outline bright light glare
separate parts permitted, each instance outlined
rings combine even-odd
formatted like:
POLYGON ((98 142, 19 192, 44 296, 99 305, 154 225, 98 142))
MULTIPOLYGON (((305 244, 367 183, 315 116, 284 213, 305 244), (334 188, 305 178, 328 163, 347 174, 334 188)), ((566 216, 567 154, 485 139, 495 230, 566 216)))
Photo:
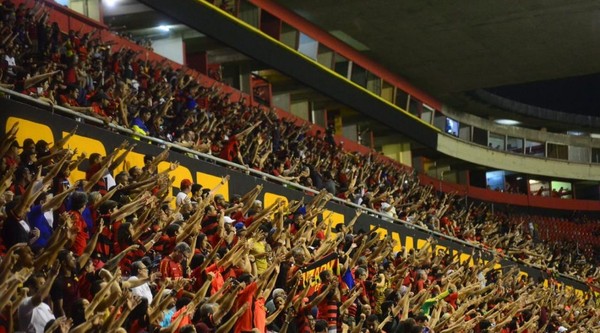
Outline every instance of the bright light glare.
POLYGON ((520 124, 520 122, 515 120, 509 119, 499 119, 495 120, 495 123, 502 125, 504 125, 511 126, 520 124))
POLYGON ((114 7, 116 4, 118 0, 104 0, 104 2, 107 6, 112 7, 114 7))
POLYGON ((166 25, 160 25, 158 28, 158 29, 166 32, 170 31, 170 27, 166 25))

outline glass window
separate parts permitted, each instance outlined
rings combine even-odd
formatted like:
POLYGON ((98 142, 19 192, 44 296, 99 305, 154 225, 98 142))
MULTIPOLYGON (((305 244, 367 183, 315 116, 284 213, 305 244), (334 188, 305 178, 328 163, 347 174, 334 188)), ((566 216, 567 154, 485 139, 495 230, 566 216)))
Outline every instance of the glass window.
POLYGON ((335 54, 332 50, 320 43, 318 45, 318 51, 317 60, 318 62, 326 67, 331 69, 333 65, 334 54, 335 54))
POLYGON ((507 139, 507 145, 506 150, 515 153, 523 154, 524 141, 523 138, 513 137, 509 136, 507 139))
POLYGON ((471 138, 472 126, 465 124, 459 124, 459 138, 466 141, 471 141, 471 138))
POLYGON ((420 117, 420 116, 422 109, 422 103, 418 100, 411 96, 410 99, 409 107, 408 111, 412 114, 418 117, 420 117))
POLYGON ((242 1, 240 4, 239 14, 238 17, 245 22, 256 28, 260 27, 259 26, 259 17, 260 13, 259 8, 252 4, 246 1, 242 1))
POLYGON ((459 125, 458 121, 454 120, 450 118, 446 118, 446 122, 444 130, 447 133, 458 137, 459 131, 459 125))
POLYGON ((541 142, 538 142, 526 140, 525 154, 533 156, 545 157, 545 144, 541 142))
POLYGON ((352 63, 351 77, 351 81, 363 87, 366 87, 367 83, 367 71, 363 68, 355 63, 352 63))
POLYGON ((547 146, 547 157, 550 158, 565 160, 568 160, 568 150, 569 150, 567 145, 558 144, 554 143, 548 143, 547 146))
POLYGON ((488 143, 488 148, 498 150, 505 150, 505 136, 501 134, 489 132, 488 143))
POLYGON ((423 109, 420 118, 425 122, 431 124, 432 118, 434 116, 435 112, 436 111, 432 108, 424 104, 423 105, 423 109))
POLYGON ((366 84, 366 88, 377 95, 380 95, 381 93, 382 86, 382 82, 381 78, 367 70, 366 74, 367 80, 366 84))
POLYGON ((346 78, 350 77, 349 76, 349 67, 350 63, 348 59, 347 59, 341 55, 336 53, 334 59, 334 71, 346 78))
POLYGON ((394 94, 394 86, 389 83, 385 81, 383 81, 381 92, 381 97, 388 101, 389 102, 393 103, 395 101, 393 100, 394 94))
POLYGON ((585 163, 589 163, 590 161, 590 154, 592 150, 588 147, 569 146, 568 149, 568 159, 569 161, 585 163))
POLYGON ((527 185, 526 180, 524 176, 516 173, 506 172, 505 181, 505 190, 507 193, 518 194, 527 194, 527 185))
POLYGON ((473 142, 480 145, 488 146, 488 138, 487 131, 483 129, 474 126, 473 131, 473 142))
POLYGON ((529 182, 529 188, 531 195, 546 197, 550 196, 550 182, 545 180, 540 180, 530 179, 529 182))
POLYGON ((298 47, 298 51, 303 54, 314 60, 317 60, 318 45, 319 43, 315 40, 308 36, 300 32, 299 35, 298 47))
POLYGON ((572 199, 573 197, 572 187, 572 183, 568 182, 556 181, 552 181, 551 184, 551 191, 552 189, 551 195, 552 197, 566 199, 572 199))
POLYGON ((486 173, 486 188, 490 190, 500 191, 504 191, 505 185, 504 181, 505 173, 504 171, 492 171, 486 173))
POLYGON ((408 93, 399 88, 396 88, 395 105, 406 111, 407 108, 407 104, 409 96, 408 93))
POLYGON ((446 121, 447 117, 440 112, 435 112, 433 123, 433 126, 439 129, 440 131, 445 132, 446 125, 446 121))
POLYGON ((294 49, 296 49, 296 45, 298 40, 298 31, 292 27, 287 24, 282 22, 282 28, 280 37, 280 41, 286 45, 294 49))
POLYGON ((592 163, 600 163, 600 148, 592 148, 592 163))

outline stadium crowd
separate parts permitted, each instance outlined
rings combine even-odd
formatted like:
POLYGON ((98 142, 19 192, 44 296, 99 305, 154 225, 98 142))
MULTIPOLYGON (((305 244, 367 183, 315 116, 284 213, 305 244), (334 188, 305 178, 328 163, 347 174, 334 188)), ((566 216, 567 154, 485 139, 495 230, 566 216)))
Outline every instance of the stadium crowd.
POLYGON ((458 196, 437 193, 431 186, 421 186, 410 170, 375 156, 348 152, 334 141, 332 130, 309 135, 308 128, 277 117, 274 112, 222 93, 218 84, 204 87, 184 70, 172 70, 166 62, 154 63, 125 48, 115 52, 92 34, 61 33, 56 24, 48 22, 48 13, 42 2, 16 6, 2 2, 1 85, 67 108, 133 129, 137 134, 154 136, 322 191, 309 203, 300 202, 263 207, 257 200, 260 188, 226 202, 212 190, 186 180, 180 184, 174 211, 168 203, 171 183, 166 173, 157 173, 156 164, 167 159, 168 153, 146 158, 147 164, 127 170, 117 169, 127 154, 83 156, 62 147, 68 138, 51 146, 46 141, 15 141, 16 127, 2 139, 1 191, 3 259, 0 268, 2 292, 0 326, 7 331, 55 331, 200 332, 285 331, 420 332, 426 330, 440 332, 549 332, 598 330, 598 316, 592 292, 582 300, 551 281, 555 271, 594 281, 598 276, 595 253, 578 251, 577 244, 539 242, 540 234, 529 217, 492 213, 487 205, 468 204, 458 196), (316 219, 332 195, 381 212, 387 219, 397 218, 490 248, 499 256, 505 256, 549 270, 550 287, 482 261, 459 263, 446 252, 407 249, 394 254, 392 240, 380 241, 374 233, 354 233, 351 223, 333 236, 326 223, 316 219), (336 268, 319 274, 320 285, 312 286, 299 272, 333 253, 338 257, 336 268), (85 165, 87 178, 73 183, 69 172, 85 165), (106 183, 105 175, 112 174, 115 182, 106 183))
POLYGON ((229 180, 226 176, 216 188, 208 189, 185 179, 178 184, 180 191, 174 199, 169 196, 172 183, 167 173, 178 165, 157 173, 157 164, 168 159, 168 149, 156 156, 147 156, 144 164, 116 173, 133 147, 125 143, 107 156, 91 155, 87 157, 65 148, 69 136, 49 147, 47 142, 26 140, 21 147, 16 140, 17 124, 3 138, 0 148, 3 164, 1 186, 3 260, 0 264, 1 311, 0 331, 53 332, 326 332, 593 332, 600 329, 600 317, 593 292, 578 296, 548 275, 548 284, 519 275, 516 267, 496 268, 499 255, 486 263, 475 253, 472 260, 458 261, 450 251, 436 250, 433 238, 424 248, 393 251, 396 245, 391 238, 381 239, 376 232, 353 231, 353 226, 361 213, 357 210, 355 219, 333 232, 326 218, 317 219, 333 195, 324 190, 307 202, 277 202, 267 208, 257 199, 261 191, 260 185, 245 195, 233 195, 230 203, 215 192, 229 180), (70 172, 86 164, 86 179, 70 182, 70 172), (335 264, 321 270, 323 260, 334 260, 335 264))

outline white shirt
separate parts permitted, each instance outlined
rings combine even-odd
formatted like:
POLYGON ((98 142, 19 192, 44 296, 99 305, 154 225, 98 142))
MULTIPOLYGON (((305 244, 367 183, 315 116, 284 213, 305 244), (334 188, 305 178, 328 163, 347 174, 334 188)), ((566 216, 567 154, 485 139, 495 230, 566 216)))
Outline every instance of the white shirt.
POLYGON ((14 74, 14 68, 16 65, 16 61, 14 56, 5 55, 5 61, 7 62, 8 68, 8 72, 12 74, 14 74))
POLYGON ((51 211, 47 211, 43 214, 46 220, 51 227, 53 227, 53 221, 54 217, 53 210, 49 210, 51 211))
POLYGON ((177 194, 176 199, 176 205, 177 207, 181 206, 184 202, 184 201, 188 199, 188 195, 185 192, 181 191, 177 194))
MULTIPOLYGON (((137 287, 131 289, 132 294, 138 296, 146 298, 148 300, 148 304, 151 304, 153 300, 153 296, 149 285, 148 282, 145 283, 137 287)), ((128 281, 132 281, 139 280, 136 276, 131 276, 128 280, 128 281)))
POLYGON ((46 303, 42 302, 37 306, 34 307, 31 301, 32 296, 25 298, 19 306, 18 313, 19 328, 20 332, 35 333, 44 333, 45 325, 51 320, 56 319, 50 307, 46 303))

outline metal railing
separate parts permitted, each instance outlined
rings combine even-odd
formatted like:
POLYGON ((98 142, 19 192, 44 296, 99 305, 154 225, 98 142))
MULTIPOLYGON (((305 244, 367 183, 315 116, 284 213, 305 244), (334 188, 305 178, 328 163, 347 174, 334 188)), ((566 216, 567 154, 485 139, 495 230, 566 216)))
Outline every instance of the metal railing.
MULTIPOLYGON (((229 166, 247 174, 251 174, 264 180, 270 180, 280 184, 284 184, 290 187, 314 194, 318 194, 318 191, 260 171, 207 154, 196 151, 172 142, 165 141, 157 138, 139 134, 128 128, 112 123, 107 124, 101 120, 61 106, 51 104, 40 100, 33 97, 0 87, 0 98, 2 93, 33 104, 40 106, 44 109, 50 108, 51 112, 56 112, 77 118, 86 120, 87 122, 110 128, 122 134, 139 137, 149 141, 162 147, 174 148, 180 151, 194 155, 205 160, 210 160, 222 165, 229 166)), ((331 201, 366 212, 372 216, 378 217, 383 221, 393 221, 391 223, 401 224, 410 229, 416 229, 428 234, 442 238, 468 247, 477 249, 493 255, 495 252, 480 245, 467 242, 463 240, 402 220, 390 217, 372 209, 338 198, 334 196, 331 201)), ((570 279, 575 281, 582 282, 579 278, 564 274, 559 273, 562 277, 570 279)), ((526 266, 542 270, 542 267, 538 265, 521 263, 526 266)))

